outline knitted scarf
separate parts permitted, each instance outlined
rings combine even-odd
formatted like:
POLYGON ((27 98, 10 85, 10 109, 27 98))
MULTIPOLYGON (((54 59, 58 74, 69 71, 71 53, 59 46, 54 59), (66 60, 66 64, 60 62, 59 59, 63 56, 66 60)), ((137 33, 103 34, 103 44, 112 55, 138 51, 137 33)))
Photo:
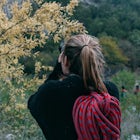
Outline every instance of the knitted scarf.
POLYGON ((121 112, 119 104, 119 102, 115 97, 111 96, 107 93, 97 94, 99 93, 93 92, 89 95, 87 95, 78 97, 74 104, 73 111, 73 119, 76 131, 78 136, 78 140, 120 140, 120 130, 121 116, 121 112))

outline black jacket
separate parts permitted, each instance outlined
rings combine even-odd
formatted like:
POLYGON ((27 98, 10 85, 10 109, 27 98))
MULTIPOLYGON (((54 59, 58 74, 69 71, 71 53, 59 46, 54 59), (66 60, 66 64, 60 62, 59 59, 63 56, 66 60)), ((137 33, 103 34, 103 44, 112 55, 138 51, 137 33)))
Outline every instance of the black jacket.
MULTIPOLYGON (((83 81, 79 76, 75 75, 71 75, 61 81, 59 80, 52 80, 50 79, 44 82, 44 84, 39 87, 38 91, 29 98, 28 103, 28 107, 32 115, 35 119, 39 125, 43 132, 47 140, 76 140, 77 138, 72 118, 72 107, 73 109, 74 102, 78 96, 82 95, 86 92, 84 88, 83 81)), ((118 98, 119 96, 118 90, 116 86, 113 83, 109 82, 105 82, 107 88, 110 94, 118 98)))

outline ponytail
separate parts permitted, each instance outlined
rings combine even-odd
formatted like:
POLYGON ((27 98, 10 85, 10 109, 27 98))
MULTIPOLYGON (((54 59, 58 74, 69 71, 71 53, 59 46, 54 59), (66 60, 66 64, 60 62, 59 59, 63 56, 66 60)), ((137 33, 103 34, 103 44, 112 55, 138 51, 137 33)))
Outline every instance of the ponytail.
POLYGON ((88 89, 93 89, 94 86, 94 90, 98 92, 106 92, 107 90, 102 80, 102 70, 101 66, 98 65, 98 61, 97 57, 98 57, 95 51, 91 47, 86 45, 82 50, 81 53, 80 58, 81 56, 82 68, 82 73, 85 87, 88 89))
POLYGON ((73 36, 66 42, 64 50, 64 53, 67 57, 70 63, 70 72, 73 73, 80 75, 83 79, 85 88, 89 90, 93 90, 99 92, 107 92, 107 90, 102 80, 103 74, 103 68, 104 60, 103 55, 101 51, 101 47, 100 47, 98 39, 85 34, 80 34, 82 35, 77 35, 73 36))

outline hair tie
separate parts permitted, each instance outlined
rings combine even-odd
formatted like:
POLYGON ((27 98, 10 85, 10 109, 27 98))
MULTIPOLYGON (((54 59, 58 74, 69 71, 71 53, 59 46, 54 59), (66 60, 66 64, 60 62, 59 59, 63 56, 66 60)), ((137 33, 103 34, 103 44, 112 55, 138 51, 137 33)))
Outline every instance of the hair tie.
POLYGON ((86 44, 82 46, 82 50, 85 46, 89 46, 87 45, 86 44))

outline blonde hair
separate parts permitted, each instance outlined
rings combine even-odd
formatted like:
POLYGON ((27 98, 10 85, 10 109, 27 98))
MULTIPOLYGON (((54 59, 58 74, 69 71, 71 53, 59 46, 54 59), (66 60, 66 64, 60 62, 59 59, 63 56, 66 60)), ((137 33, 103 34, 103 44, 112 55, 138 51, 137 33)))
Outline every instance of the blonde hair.
POLYGON ((70 38, 66 43, 64 49, 64 55, 66 55, 70 63, 70 72, 73 73, 77 74, 83 77, 84 85, 88 90, 94 90, 98 92, 106 92, 107 90, 102 80, 103 74, 103 66, 105 62, 104 59, 99 42, 99 40, 95 37, 85 34, 78 34, 80 35, 75 35, 70 38))

